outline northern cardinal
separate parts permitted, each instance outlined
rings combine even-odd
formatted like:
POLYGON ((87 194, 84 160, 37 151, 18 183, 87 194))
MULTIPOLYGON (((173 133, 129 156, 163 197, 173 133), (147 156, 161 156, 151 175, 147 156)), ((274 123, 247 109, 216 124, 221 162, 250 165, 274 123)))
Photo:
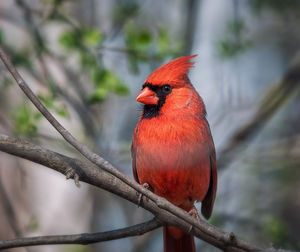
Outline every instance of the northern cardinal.
MULTIPOLYGON (((143 87, 136 100, 144 104, 142 113, 135 129, 131 148, 133 173, 134 177, 137 182, 146 186, 156 194, 165 198, 172 203, 185 210, 195 215, 196 208, 194 206, 195 201, 202 201, 201 211, 204 217, 208 219, 211 215, 215 198, 217 186, 217 171, 215 149, 209 126, 206 117, 206 110, 203 101, 192 85, 187 75, 188 71, 195 64, 189 60, 197 55, 176 58, 156 69, 144 82, 143 87)), ((164 252, 183 251, 187 252, 195 251, 194 237, 177 228, 170 226, 166 226, 163 231, 164 235, 164 252)))

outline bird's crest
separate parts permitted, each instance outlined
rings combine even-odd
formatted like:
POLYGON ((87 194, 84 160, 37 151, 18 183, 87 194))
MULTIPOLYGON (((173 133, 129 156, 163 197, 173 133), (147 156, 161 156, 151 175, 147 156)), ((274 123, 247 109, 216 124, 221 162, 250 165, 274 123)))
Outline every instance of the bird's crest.
POLYGON ((150 83, 154 85, 158 85, 171 84, 175 85, 180 83, 184 80, 187 80, 187 74, 190 69, 194 64, 195 63, 189 60, 191 59, 197 56, 198 55, 193 55, 191 56, 184 56, 176 58, 161 66, 157 69, 151 73, 145 81, 145 83, 150 83))

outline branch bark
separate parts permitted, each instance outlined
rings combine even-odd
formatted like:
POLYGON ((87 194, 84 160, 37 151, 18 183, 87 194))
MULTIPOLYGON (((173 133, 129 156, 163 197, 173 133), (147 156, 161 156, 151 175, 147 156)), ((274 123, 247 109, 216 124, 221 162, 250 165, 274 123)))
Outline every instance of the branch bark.
POLYGON ((230 251, 261 251, 264 250, 239 239, 232 233, 226 233, 207 223, 202 220, 198 221, 186 212, 172 204, 166 200, 154 194, 124 175, 103 158, 89 150, 88 148, 77 141, 52 115, 39 100, 28 86, 12 64, 5 52, 0 47, 0 57, 22 90, 38 109, 53 126, 65 139, 69 143, 74 147, 91 162, 99 167, 96 167, 78 160, 67 158, 60 154, 49 151, 40 147, 1 135, 1 150, 45 165, 66 175, 69 167, 78 174, 81 180, 95 186, 102 188, 138 205, 138 194, 141 193, 149 200, 142 200, 140 205, 151 212, 161 221, 165 224, 175 226, 223 250, 230 251), (101 167, 104 171, 97 169, 101 167))
POLYGON ((160 227, 163 224, 155 218, 151 220, 140 224, 138 224, 133 226, 115 230, 105 232, 93 233, 87 233, 68 235, 39 236, 35 237, 22 238, 9 240, 0 241, 0 250, 3 249, 13 248, 27 246, 31 246, 55 244, 78 244, 85 245, 100 242, 107 241, 129 237, 134 236, 141 235, 145 233, 153 230, 160 227))

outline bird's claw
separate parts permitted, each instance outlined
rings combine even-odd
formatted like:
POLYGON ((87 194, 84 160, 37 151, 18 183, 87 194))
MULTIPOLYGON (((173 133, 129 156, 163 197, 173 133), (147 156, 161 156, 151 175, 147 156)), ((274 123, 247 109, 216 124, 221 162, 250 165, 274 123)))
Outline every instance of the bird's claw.
MULTIPOLYGON (((143 196, 143 194, 142 193, 138 193, 138 203, 137 201, 138 208, 140 206, 143 196)), ((145 183, 141 185, 148 190, 152 189, 151 188, 149 184, 148 183, 145 183)), ((147 198, 146 198, 147 200, 149 199, 147 198)))
MULTIPOLYGON (((191 207, 193 208, 187 213, 190 215, 195 218, 196 218, 197 221, 200 221, 200 217, 197 210, 195 206, 191 207)), ((188 234, 190 234, 193 228, 193 225, 191 225, 188 230, 188 234)))
POLYGON ((81 186, 79 180, 79 176, 75 171, 73 168, 68 168, 68 170, 67 170, 65 175, 67 180, 73 178, 76 186, 79 187, 81 186))
POLYGON ((200 217, 197 210, 195 206, 193 206, 191 210, 188 212, 192 217, 196 218, 197 221, 200 221, 200 217))

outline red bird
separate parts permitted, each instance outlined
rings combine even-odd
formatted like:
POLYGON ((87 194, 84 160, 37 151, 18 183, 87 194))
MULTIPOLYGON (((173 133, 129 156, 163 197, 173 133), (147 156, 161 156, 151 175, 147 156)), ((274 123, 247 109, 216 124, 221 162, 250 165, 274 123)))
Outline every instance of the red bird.
MULTIPOLYGON (((137 182, 146 186, 156 194, 165 198, 172 203, 194 215, 195 213, 194 201, 202 201, 201 211, 204 217, 208 219, 211 215, 215 198, 217 186, 217 171, 215 149, 209 126, 206 117, 206 111, 204 103, 192 85, 187 75, 188 71, 194 64, 189 60, 197 55, 175 58, 154 71, 144 82, 143 88, 135 100, 144 104, 142 113, 135 130, 132 145, 132 164, 134 177, 137 182)), ((195 251, 194 237, 172 226, 165 226, 164 231, 164 252, 195 251)))

